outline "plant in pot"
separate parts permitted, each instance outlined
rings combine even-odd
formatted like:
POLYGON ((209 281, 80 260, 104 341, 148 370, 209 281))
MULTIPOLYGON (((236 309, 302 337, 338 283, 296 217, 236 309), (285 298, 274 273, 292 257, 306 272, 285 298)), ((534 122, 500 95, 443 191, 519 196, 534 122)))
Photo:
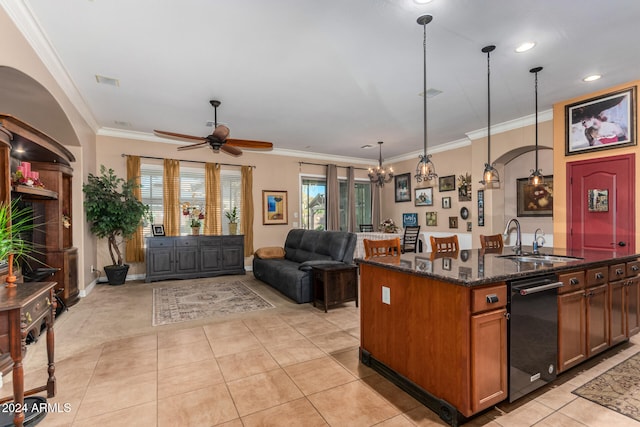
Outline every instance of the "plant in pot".
POLYGON ((85 195, 84 205, 91 232, 99 238, 106 238, 111 259, 114 264, 104 267, 105 273, 111 285, 119 285, 124 283, 129 268, 129 264, 124 264, 120 244, 135 233, 138 227, 146 220, 150 219, 149 206, 138 200, 133 193, 137 185, 134 180, 125 180, 116 176, 113 169, 106 169, 104 165, 100 166, 100 175, 88 174, 87 183, 83 184, 83 191, 85 195))
POLYGON ((232 236, 237 234, 237 224, 239 219, 238 217, 237 208, 235 205, 232 210, 228 211, 225 212, 225 216, 226 216, 229 222, 229 232, 232 236))
POLYGON ((0 267, 8 266, 8 273, 6 279, 7 287, 11 288, 16 287, 15 283, 16 279, 14 272, 14 267, 18 266, 23 258, 34 259, 31 254, 36 253, 34 246, 30 240, 24 240, 25 234, 32 232, 35 227, 33 220, 33 213, 30 207, 22 207, 20 199, 15 199, 8 203, 0 202, 0 267))

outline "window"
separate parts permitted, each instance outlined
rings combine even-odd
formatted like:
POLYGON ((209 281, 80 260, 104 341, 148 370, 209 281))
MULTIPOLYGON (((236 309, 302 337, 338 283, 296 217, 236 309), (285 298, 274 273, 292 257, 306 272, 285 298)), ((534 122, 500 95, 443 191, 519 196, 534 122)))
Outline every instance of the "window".
MULTIPOLYGON (((302 190, 301 199, 302 205, 301 228, 307 229, 326 230, 326 178, 318 178, 302 177, 302 190)), ((371 182, 355 181, 355 194, 356 224, 371 223, 371 182)), ((347 180, 339 180, 340 202, 340 230, 347 231, 347 180)))
MULTIPOLYGON (((163 165, 142 163, 141 168, 141 185, 142 201, 150 206, 153 224, 163 224, 164 218, 163 195, 163 165)), ((204 167, 180 166, 180 204, 187 202, 192 206, 205 207, 205 176, 204 167)), ((237 206, 239 216, 241 212, 241 171, 229 170, 221 170, 221 210, 222 234, 228 234, 228 223, 223 213, 237 206)), ((190 224, 188 215, 180 215, 180 235, 187 235, 191 234, 190 224)), ((151 224, 146 224, 143 232, 145 236, 152 236, 151 224)), ((181 205, 175 208, 181 210, 181 205)), ((208 212, 204 212, 205 217, 208 212)))

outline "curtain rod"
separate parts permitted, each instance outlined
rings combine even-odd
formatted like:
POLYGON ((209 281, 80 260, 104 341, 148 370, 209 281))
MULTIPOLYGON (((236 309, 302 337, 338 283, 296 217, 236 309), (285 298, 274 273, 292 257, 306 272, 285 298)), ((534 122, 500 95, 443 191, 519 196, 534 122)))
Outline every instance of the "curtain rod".
MULTIPOLYGON (((121 155, 122 157, 131 156, 136 156, 141 158, 150 159, 161 160, 165 160, 165 158, 149 156, 133 155, 122 153, 121 155)), ((188 162, 202 164, 210 163, 212 162, 208 162, 189 160, 178 160, 181 162, 188 162)), ((219 162, 216 164, 227 166, 234 166, 241 167, 245 165, 243 165, 224 163, 219 163, 219 162)), ((254 165, 249 165, 250 167, 255 168, 257 167, 254 165)))
MULTIPOLYGON (((307 162, 299 162, 299 165, 304 165, 302 164, 311 165, 324 166, 328 166, 328 164, 324 164, 307 162)), ((353 167, 354 169, 361 170, 369 170, 368 168, 354 167, 353 167)), ((342 166, 336 165, 336 167, 347 168, 350 166, 342 166)))

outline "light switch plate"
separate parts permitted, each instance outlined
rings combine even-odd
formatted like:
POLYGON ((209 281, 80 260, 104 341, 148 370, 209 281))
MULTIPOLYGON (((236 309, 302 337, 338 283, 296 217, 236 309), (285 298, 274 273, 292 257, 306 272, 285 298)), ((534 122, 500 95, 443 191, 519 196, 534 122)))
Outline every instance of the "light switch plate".
POLYGON ((382 289, 382 302, 390 305, 390 288, 383 286, 382 289))

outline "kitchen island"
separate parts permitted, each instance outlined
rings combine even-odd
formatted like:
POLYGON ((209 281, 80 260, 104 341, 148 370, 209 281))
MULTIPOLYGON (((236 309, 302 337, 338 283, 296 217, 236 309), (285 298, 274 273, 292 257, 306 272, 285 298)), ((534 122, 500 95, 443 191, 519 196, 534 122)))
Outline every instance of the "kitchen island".
MULTIPOLYGON (((515 340, 509 336, 510 300, 511 284, 522 279, 534 279, 551 276, 559 290, 554 289, 554 324, 550 327, 554 343, 553 363, 547 368, 553 376, 628 338, 640 329, 639 254, 631 253, 624 248, 614 254, 588 251, 566 251, 555 249, 537 256, 514 257, 511 247, 494 253, 477 250, 462 250, 454 256, 438 257, 428 254, 405 254, 400 257, 385 257, 377 259, 356 259, 360 266, 361 300, 361 361, 381 373, 438 414, 444 420, 454 426, 468 418, 504 400, 510 399, 509 380, 515 371, 509 365, 510 347, 515 340)), ((531 375, 532 384, 546 375, 531 375)))

